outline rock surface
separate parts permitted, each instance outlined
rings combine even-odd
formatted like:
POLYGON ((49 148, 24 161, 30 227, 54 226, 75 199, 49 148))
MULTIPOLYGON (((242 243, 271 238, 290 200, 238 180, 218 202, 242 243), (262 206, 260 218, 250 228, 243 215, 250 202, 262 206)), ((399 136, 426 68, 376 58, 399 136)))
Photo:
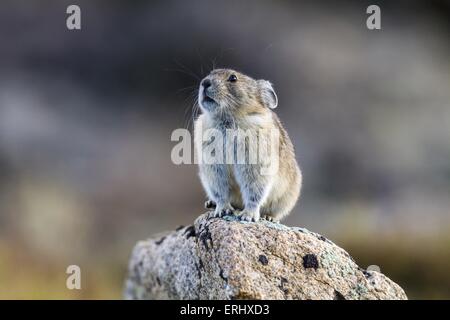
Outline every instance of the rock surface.
POLYGON ((302 228, 290 227, 266 221, 256 223, 239 221, 232 217, 208 219, 203 214, 195 222, 193 226, 181 227, 174 231, 138 243, 132 252, 125 292, 125 298, 130 299, 369 299, 407 299, 402 288, 382 274, 375 271, 367 271, 357 266, 348 253, 324 237, 302 228))

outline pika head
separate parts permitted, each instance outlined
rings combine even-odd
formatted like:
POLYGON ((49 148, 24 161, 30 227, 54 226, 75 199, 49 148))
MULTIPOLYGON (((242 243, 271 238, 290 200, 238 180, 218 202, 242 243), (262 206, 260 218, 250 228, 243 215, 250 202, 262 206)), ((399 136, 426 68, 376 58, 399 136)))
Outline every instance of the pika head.
POLYGON ((254 112, 259 108, 268 108, 272 109, 277 107, 278 99, 271 83, 265 80, 256 80, 239 72, 229 69, 215 69, 201 81, 199 88, 199 94, 198 98, 199 104, 203 112, 214 114, 217 113, 222 114, 224 111, 228 113, 249 111, 254 112))

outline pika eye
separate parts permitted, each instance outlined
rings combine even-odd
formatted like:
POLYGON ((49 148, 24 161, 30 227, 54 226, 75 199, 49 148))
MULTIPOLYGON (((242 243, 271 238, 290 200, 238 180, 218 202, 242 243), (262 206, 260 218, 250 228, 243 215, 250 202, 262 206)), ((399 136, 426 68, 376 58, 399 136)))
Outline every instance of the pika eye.
POLYGON ((232 74, 231 74, 228 79, 229 82, 236 82, 238 80, 236 75, 232 74))

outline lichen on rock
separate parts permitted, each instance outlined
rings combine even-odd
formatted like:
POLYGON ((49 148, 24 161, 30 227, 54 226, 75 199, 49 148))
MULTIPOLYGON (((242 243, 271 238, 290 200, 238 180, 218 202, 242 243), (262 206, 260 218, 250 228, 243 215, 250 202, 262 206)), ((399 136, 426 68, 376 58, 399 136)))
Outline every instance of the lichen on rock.
POLYGON ((198 217, 193 225, 181 228, 138 243, 132 252, 125 290, 125 298, 130 299, 334 299, 338 300, 351 299, 407 299, 403 289, 384 275, 375 271, 367 271, 359 267, 347 252, 324 237, 303 228, 291 227, 266 221, 254 222, 242 222, 231 216, 209 219, 206 214, 198 217))

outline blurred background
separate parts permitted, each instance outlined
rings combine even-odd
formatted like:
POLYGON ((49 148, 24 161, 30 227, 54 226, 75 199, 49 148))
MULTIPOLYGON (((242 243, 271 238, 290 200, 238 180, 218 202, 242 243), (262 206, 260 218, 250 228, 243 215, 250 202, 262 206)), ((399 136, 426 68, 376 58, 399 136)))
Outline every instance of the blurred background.
POLYGON ((422 1, 256 1, 32 1, 2 0, 0 4, 0 298, 88 299, 121 298, 128 258, 134 243, 153 234, 189 224, 203 211, 204 194, 194 165, 174 165, 170 159, 172 130, 192 127, 192 108, 199 80, 214 67, 230 67, 274 83, 279 99, 278 113, 294 143, 304 175, 304 187, 300 202, 284 224, 304 227, 324 235, 346 249, 360 266, 378 265, 382 272, 401 285, 410 298, 450 298, 450 2, 442 0, 422 1), (69 31, 66 27, 66 6, 75 3, 81 7, 82 31, 69 31), (66 290, 66 267, 72 263, 81 266, 82 290, 66 290), (382 30, 372 32, 366 28, 368 4, 380 5, 382 30))

